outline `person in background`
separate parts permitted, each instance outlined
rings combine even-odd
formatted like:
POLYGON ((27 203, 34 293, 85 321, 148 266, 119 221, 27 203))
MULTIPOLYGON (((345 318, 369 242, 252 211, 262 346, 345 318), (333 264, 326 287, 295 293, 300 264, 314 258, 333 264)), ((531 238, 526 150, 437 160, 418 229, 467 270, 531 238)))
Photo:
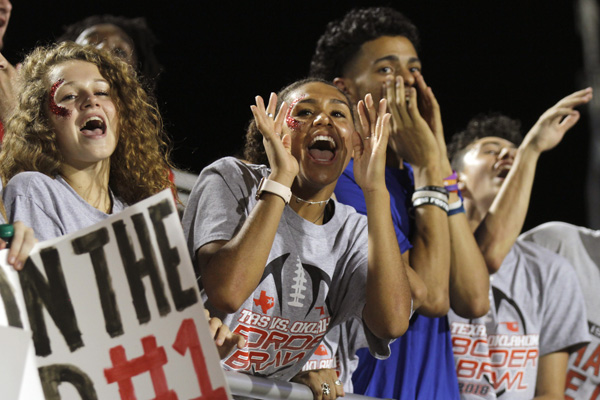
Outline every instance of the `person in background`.
POLYGON ((548 222, 526 232, 520 236, 521 240, 530 241, 564 257, 568 260, 574 269, 581 287, 586 306, 588 327, 590 336, 590 343, 570 355, 566 380, 564 398, 568 400, 581 399, 595 399, 600 398, 600 297, 598 289, 600 285, 600 231, 561 222, 548 222))
POLYGON ((453 166, 458 174, 458 179, 470 225, 486 257, 491 283, 490 295, 491 307, 485 318, 467 319, 450 312, 453 348, 462 399, 494 399, 498 398, 523 399, 563 399, 568 355, 589 341, 587 330, 583 297, 576 278, 567 260, 537 245, 516 239, 521 229, 526 215, 537 162, 542 152, 552 149, 561 141, 565 134, 579 119, 579 112, 573 108, 591 101, 592 91, 588 88, 567 96, 545 112, 521 141, 518 122, 502 115, 478 116, 471 120, 464 131, 454 135, 448 148, 453 166))
MULTIPOLYGON (((489 307, 488 290, 489 284, 485 263, 468 225, 456 184, 456 179, 447 158, 440 109, 432 90, 426 85, 422 73, 422 63, 418 56, 419 38, 417 29, 411 21, 396 10, 384 6, 352 10, 339 20, 330 22, 319 40, 311 62, 310 75, 331 81, 354 101, 371 92, 375 101, 385 97, 392 120, 385 173, 386 184, 390 192, 392 213, 396 235, 405 262, 424 283, 423 300, 412 319, 408 332, 392 344, 392 358, 377 360, 366 349, 358 350, 358 367, 352 350, 348 351, 348 356, 338 357, 344 382, 350 387, 348 376, 356 368, 353 379, 354 392, 371 396, 400 399, 458 399, 457 382, 446 315, 450 307, 465 317, 477 317, 485 314, 489 307)), ((351 205, 361 213, 367 213, 364 199, 352 174, 352 160, 338 181, 335 193, 340 202, 351 205)), ((337 338, 335 332, 327 336, 325 343, 335 355, 336 348, 353 349, 365 346, 358 322, 342 328, 337 338)))
POLYGON ((56 42, 71 41, 84 45, 88 44, 107 51, 124 60, 136 70, 147 89, 151 92, 155 90, 157 80, 162 68, 155 53, 154 48, 158 42, 156 37, 143 17, 129 18, 121 16, 105 15, 93 15, 70 25, 64 28, 64 33, 58 38, 56 42))
MULTIPOLYGON (((236 351, 222 362, 225 368, 282 380, 293 380, 330 328, 353 317, 364 321, 372 350, 382 356, 387 356, 389 339, 402 335, 407 327, 411 309, 411 291, 393 229, 384 172, 390 114, 385 113, 385 100, 378 105, 368 95, 357 106, 363 136, 355 131, 353 108, 345 95, 330 83, 315 78, 293 83, 271 97, 266 107, 260 95, 251 108, 255 119, 248 130, 247 145, 252 151, 265 153, 270 166, 249 164, 233 158, 223 158, 202 170, 182 219, 192 257, 199 270, 206 306, 213 315, 223 319, 233 332, 243 334, 248 342, 246 349, 236 351), (334 186, 354 152, 354 173, 372 211, 367 218, 332 199, 334 186)), ((333 374, 310 386, 316 399, 332 399, 344 394, 342 385, 333 374)))
POLYGON ((79 230, 122 210, 126 205, 135 203, 174 185, 169 180, 168 140, 164 134, 160 115, 153 99, 143 90, 130 67, 124 62, 101 50, 66 42, 58 45, 37 48, 25 59, 21 72, 22 84, 14 114, 9 120, 4 144, 0 153, 0 171, 4 184, 3 197, 9 223, 18 220, 32 227, 37 238, 42 241, 79 230))

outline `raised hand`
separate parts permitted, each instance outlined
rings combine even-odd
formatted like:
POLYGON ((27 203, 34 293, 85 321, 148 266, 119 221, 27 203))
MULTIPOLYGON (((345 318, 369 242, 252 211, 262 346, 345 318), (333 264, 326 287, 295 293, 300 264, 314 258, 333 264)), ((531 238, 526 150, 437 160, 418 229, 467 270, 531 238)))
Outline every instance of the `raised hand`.
POLYGON ((256 105, 252 105, 251 108, 253 114, 258 128, 263 136, 263 143, 272 171, 270 179, 290 187, 299 171, 299 166, 297 161, 291 153, 291 136, 288 134, 282 136, 282 130, 283 124, 288 108, 287 104, 283 102, 277 115, 273 118, 277 102, 277 96, 273 92, 270 97, 268 105, 265 110, 264 102, 261 96, 256 96, 256 105))
POLYGON ((523 145, 531 146, 535 150, 540 153, 554 148, 562 139, 567 131, 576 124, 580 117, 580 113, 574 108, 582 104, 588 103, 592 98, 592 88, 587 88, 582 90, 575 92, 565 97, 541 115, 538 120, 524 138, 523 145))
POLYGON ((416 89, 411 87, 406 91, 402 77, 398 76, 395 81, 387 81, 384 87, 384 94, 388 104, 388 109, 392 116, 392 133, 390 139, 391 146, 397 155, 415 167, 426 167, 431 161, 439 162, 439 150, 433 132, 425 119, 419 114, 416 89))
POLYGON ((415 72, 418 103, 418 109, 423 118, 427 123, 433 133, 437 143, 439 152, 441 165, 443 169, 443 175, 446 176, 450 175, 452 171, 447 155, 446 141, 445 140, 441 115, 440 107, 432 90, 426 83, 421 73, 417 71, 415 72))
POLYGON ((382 99, 379 104, 378 110, 376 110, 371 94, 367 94, 364 100, 359 101, 357 108, 362 135, 357 132, 354 133, 353 139, 354 161, 354 175, 357 183, 363 191, 385 188, 385 175, 386 151, 389 135, 389 122, 391 115, 386 112, 386 100, 382 99))

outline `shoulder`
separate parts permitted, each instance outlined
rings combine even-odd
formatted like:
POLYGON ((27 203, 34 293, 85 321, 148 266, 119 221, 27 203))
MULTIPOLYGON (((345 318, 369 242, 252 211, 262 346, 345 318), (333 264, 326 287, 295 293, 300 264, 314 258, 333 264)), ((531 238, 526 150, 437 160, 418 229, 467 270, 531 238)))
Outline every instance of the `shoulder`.
POLYGON ((40 172, 32 171, 27 171, 23 172, 17 174, 8 182, 7 187, 10 185, 22 185, 32 183, 39 183, 52 184, 56 180, 40 172))
POLYGON ((258 175, 265 175, 268 170, 267 166, 246 163, 234 157, 225 157, 216 161, 209 165, 202 171, 201 176, 211 173, 230 174, 234 175, 239 174, 243 176, 247 174, 258 175))
POLYGON ((530 240, 531 241, 537 238, 544 239, 556 242, 557 241, 563 241, 575 234, 584 233, 594 233, 595 231, 582 227, 563 222, 554 221, 542 224, 522 234, 520 237, 526 240, 530 240))
POLYGON ((333 219, 326 224, 333 223, 332 225, 336 225, 338 230, 347 232, 349 237, 360 236, 367 233, 368 225, 367 216, 360 213, 352 206, 341 203, 334 199, 335 214, 333 219))
POLYGON ((34 194, 38 197, 41 193, 48 192, 53 192, 60 189, 61 185, 57 180, 39 172, 27 171, 29 172, 22 172, 16 175, 9 181, 4 189, 4 195, 25 196, 34 194))
POLYGON ((538 274, 542 277, 549 278, 555 276, 572 275, 573 269, 570 263, 566 258, 543 247, 535 243, 527 241, 521 239, 517 239, 511 250, 516 259, 523 262, 518 263, 527 269, 538 274))
POLYGON ((230 191, 236 196, 247 196, 255 191, 262 177, 268 176, 270 171, 266 166, 262 165, 248 164, 233 157, 225 157, 214 162, 203 169, 198 178, 192 192, 200 196, 205 196, 212 197, 221 195, 222 191, 230 191))

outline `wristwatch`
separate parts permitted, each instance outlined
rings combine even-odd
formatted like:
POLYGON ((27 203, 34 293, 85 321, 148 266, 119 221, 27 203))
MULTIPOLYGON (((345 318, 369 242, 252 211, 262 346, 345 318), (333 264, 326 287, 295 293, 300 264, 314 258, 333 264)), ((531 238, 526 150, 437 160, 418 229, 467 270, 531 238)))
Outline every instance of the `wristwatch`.
POLYGON ((287 206, 291 198, 292 193, 290 188, 286 186, 275 181, 270 180, 265 177, 263 177, 260 182, 257 191, 256 196, 256 200, 260 199, 263 192, 266 192, 274 194, 282 198, 287 206))

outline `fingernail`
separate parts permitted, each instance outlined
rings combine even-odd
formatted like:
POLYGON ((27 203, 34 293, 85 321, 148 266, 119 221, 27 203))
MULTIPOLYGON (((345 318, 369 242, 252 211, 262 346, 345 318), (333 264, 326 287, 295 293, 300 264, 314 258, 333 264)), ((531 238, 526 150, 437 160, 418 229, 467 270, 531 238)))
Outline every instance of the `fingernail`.
POLYGON ((16 259, 16 257, 14 256, 10 256, 12 257, 9 257, 8 261, 10 264, 14 264, 16 259))
POLYGON ((14 268, 18 270, 21 270, 23 265, 21 264, 23 263, 19 261, 14 264, 14 268))

